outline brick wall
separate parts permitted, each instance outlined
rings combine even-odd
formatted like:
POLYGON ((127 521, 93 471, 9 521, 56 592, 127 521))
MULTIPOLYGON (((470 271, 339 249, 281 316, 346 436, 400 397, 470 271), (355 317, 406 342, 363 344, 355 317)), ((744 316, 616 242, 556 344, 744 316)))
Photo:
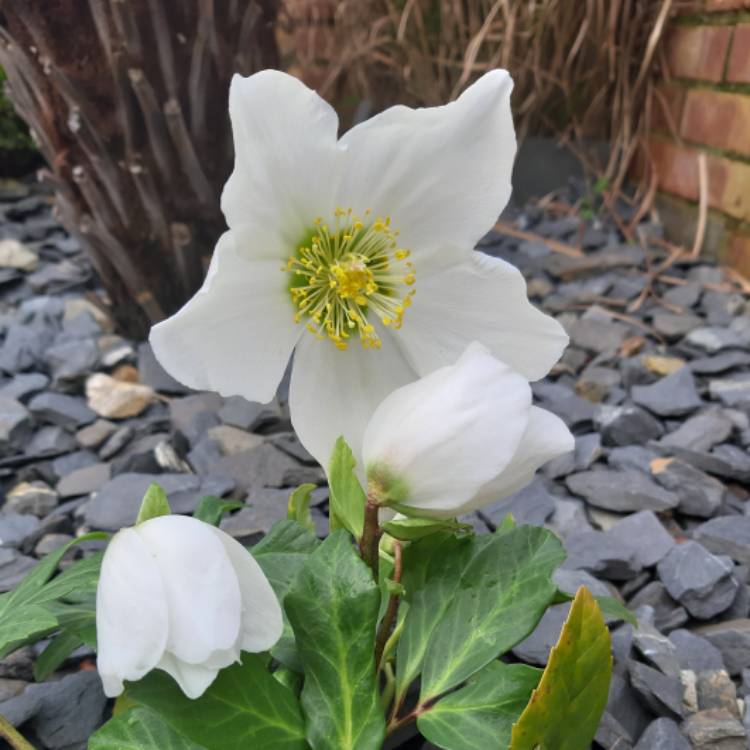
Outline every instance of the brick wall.
POLYGON ((750 277, 750 0, 700 0, 681 10, 672 20, 663 42, 667 72, 657 89, 654 103, 653 133, 649 146, 661 193, 658 205, 670 233, 687 246, 691 246, 695 230, 700 184, 698 154, 706 155, 709 219, 703 251, 715 254, 750 277))

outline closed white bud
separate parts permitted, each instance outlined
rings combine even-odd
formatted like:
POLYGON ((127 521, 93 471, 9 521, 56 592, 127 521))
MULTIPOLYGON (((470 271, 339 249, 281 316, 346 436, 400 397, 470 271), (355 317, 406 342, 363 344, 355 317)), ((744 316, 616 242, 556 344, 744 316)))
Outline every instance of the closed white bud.
POLYGON ((96 619, 97 623, 98 667, 106 694, 112 698, 123 692, 123 681, 137 681, 155 668, 169 672, 189 698, 198 698, 215 679, 219 670, 239 660, 241 651, 260 652, 271 648, 281 636, 283 625, 280 605, 267 579, 257 563, 241 545, 219 529, 193 518, 182 516, 160 516, 119 532, 113 537, 104 555, 97 593, 96 619))

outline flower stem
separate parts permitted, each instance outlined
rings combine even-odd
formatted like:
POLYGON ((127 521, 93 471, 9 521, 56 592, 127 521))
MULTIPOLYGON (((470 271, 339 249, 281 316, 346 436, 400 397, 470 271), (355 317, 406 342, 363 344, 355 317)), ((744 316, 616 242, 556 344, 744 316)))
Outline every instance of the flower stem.
POLYGON ((372 570, 375 581, 378 582, 379 578, 379 540, 381 534, 379 524, 379 505, 368 495, 367 502, 365 508, 363 533, 359 544, 360 554, 362 558, 372 570))
POLYGON ((14 750, 34 750, 34 748, 10 723, 7 719, 0 714, 0 737, 4 738, 14 750))
MULTIPOLYGON (((386 643, 390 634, 398 610, 399 596, 395 593, 390 596, 387 608, 379 627, 377 633, 375 645, 375 657, 376 669, 380 669, 386 643)), ((394 567, 393 582, 400 583, 402 575, 402 548, 400 542, 395 542, 394 547, 394 567)))

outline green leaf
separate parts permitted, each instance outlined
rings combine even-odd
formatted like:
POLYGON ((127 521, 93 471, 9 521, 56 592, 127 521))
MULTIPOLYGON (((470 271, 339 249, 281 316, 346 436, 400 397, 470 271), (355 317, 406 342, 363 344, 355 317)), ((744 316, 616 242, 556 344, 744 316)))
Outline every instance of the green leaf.
POLYGON ((155 482, 150 484, 143 498, 136 521, 136 525, 154 518, 172 514, 165 491, 155 482))
POLYGON ((352 452, 343 437, 339 437, 334 447, 329 467, 328 477, 329 483, 329 515, 332 531, 338 528, 345 528, 358 539, 362 536, 364 523, 364 512, 366 501, 366 496, 355 473, 356 461, 352 452))
POLYGON ((83 641, 79 636, 73 633, 64 632, 54 637, 37 659, 34 665, 34 679, 39 682, 43 681, 59 667, 60 667, 75 649, 82 645, 83 641))
POLYGON ((312 492, 316 489, 316 484, 306 483, 301 485, 291 493, 288 503, 288 519, 296 521, 311 532, 315 533, 315 526, 309 509, 312 492))
POLYGON ((563 546, 550 531, 530 526, 521 526, 498 535, 482 535, 470 538, 461 546, 450 540, 429 551, 421 563, 426 595, 413 597, 399 648, 397 670, 397 692, 400 696, 416 675, 423 655, 420 703, 426 703, 459 684, 494 659, 525 638, 535 627, 557 590, 551 575, 564 558, 563 546), (408 672, 399 678, 398 673, 405 665, 408 672))
POLYGON ((0 596, 0 658, 28 642, 34 641, 53 632, 58 627, 58 620, 49 605, 58 599, 72 592, 78 581, 71 576, 61 575, 49 582, 63 557, 71 547, 83 541, 107 538, 106 534, 92 533, 81 537, 45 556, 26 576, 16 589, 0 596))
POLYGON ((406 594, 400 605, 401 610, 408 604, 409 610, 404 619, 404 626, 397 648, 396 694, 399 703, 420 672, 426 649, 434 629, 450 603, 458 587, 462 571, 475 543, 479 544, 488 537, 460 538, 445 534, 436 534, 411 544, 403 550, 403 584, 406 594))
MULTIPOLYGON (((282 520, 274 525, 267 536, 252 548, 251 552, 263 571, 282 605, 293 581, 311 554, 320 544, 320 540, 296 521, 282 520)), ((302 665, 298 655, 293 632, 285 614, 283 635, 271 651, 272 656, 286 667, 297 672, 302 672, 302 665)))
POLYGON ((395 518, 382 524, 382 529, 391 536, 402 541, 414 541, 438 532, 454 532, 472 530, 471 525, 463 524, 454 519, 436 519, 416 517, 406 517, 404 518, 395 518))
POLYGON ((138 703, 155 711, 176 730, 193 742, 212 750, 306 750, 304 724, 298 701, 292 693, 268 672, 258 655, 243 653, 241 662, 221 671, 218 677, 201 697, 195 700, 188 699, 166 673, 156 670, 139 682, 127 684, 127 694, 138 703))
POLYGON ((204 496, 194 512, 192 517, 214 526, 218 526, 224 514, 230 511, 244 508, 245 504, 240 502, 225 500, 219 497, 213 496, 204 496))
POLYGON ((612 664, 610 637, 601 612, 590 592, 582 586, 577 593, 557 644, 552 648, 547 666, 538 687, 512 731, 512 739, 509 750, 534 750, 539 747, 557 750, 580 750, 591 743, 607 702, 612 664))
POLYGON ((321 544, 298 575, 285 601, 285 608, 295 634, 306 677, 300 698, 307 720, 307 739, 314 750, 380 750, 385 734, 384 716, 380 707, 374 660, 375 629, 381 594, 368 566, 356 554, 348 534, 339 529, 321 544))
POLYGON ((418 718, 417 725, 422 735, 432 743, 445 750, 492 750, 505 750, 510 742, 512 726, 527 705, 531 694, 538 683, 542 670, 519 664, 509 665, 494 660, 473 676, 465 686, 440 700, 418 718))
POLYGON ((517 525, 514 517, 512 513, 507 513, 501 522, 499 526, 497 526, 495 533, 500 534, 504 533, 511 530, 515 529, 517 525))
POLYGON ((634 613, 629 610, 623 603, 613 597, 605 596, 597 596, 595 599, 604 616, 613 620, 621 620, 628 623, 637 629, 638 621, 634 613))
POLYGON ((205 746, 192 742, 179 733, 152 711, 146 708, 138 707, 119 714, 105 724, 89 739, 88 750, 206 750, 205 746))

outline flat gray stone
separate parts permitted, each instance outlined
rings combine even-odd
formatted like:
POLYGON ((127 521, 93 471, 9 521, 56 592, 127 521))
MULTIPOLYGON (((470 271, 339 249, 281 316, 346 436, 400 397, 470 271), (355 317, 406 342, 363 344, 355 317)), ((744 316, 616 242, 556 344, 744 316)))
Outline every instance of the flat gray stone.
POLYGON ((33 415, 44 422, 72 430, 95 421, 97 414, 87 406, 83 398, 56 393, 47 391, 37 395, 29 402, 29 408, 33 415))
POLYGON ((569 556, 563 564, 564 568, 573 570, 580 569, 586 570, 600 577, 615 581, 629 580, 635 577, 642 568, 636 559, 637 553, 627 542, 599 531, 584 531, 570 534, 565 540, 565 546, 569 556))
POLYGON ((0 547, 19 547, 39 529, 40 525, 39 519, 32 515, 24 514, 4 512, 0 514, 0 547))
POLYGON ((678 507, 681 513, 702 518, 710 518, 721 509, 727 494, 727 488, 721 481, 701 471, 690 464, 679 459, 669 459, 655 465, 652 469, 652 475, 657 482, 668 490, 676 494, 679 499, 678 507))
POLYGON ((693 532, 694 539, 715 554, 723 554, 728 555, 738 562, 744 564, 750 564, 750 516, 726 516, 712 519, 697 527, 693 532))
POLYGON ((677 429, 663 437, 660 441, 660 445, 667 448, 676 447, 696 451, 709 451, 715 446, 725 441, 732 433, 733 425, 730 419, 718 411, 713 410, 698 414, 686 420, 677 429))
POLYGON ((732 407, 737 406, 745 406, 750 404, 750 375, 746 374, 739 374, 728 378, 711 380, 709 384, 709 393, 712 399, 721 401, 724 406, 732 407))
POLYGON ((683 605, 691 615, 699 619, 708 619, 730 608, 740 586, 733 575, 733 566, 721 558, 713 555, 701 545, 692 541, 688 541, 674 547, 657 565, 657 569, 659 577, 672 597, 683 605))
POLYGON ((655 514, 651 511, 641 511, 628 516, 614 524, 606 533, 610 537, 625 541, 635 552, 635 561, 642 567, 646 568, 657 564, 675 545, 674 539, 665 529, 655 514))
POLYGON ((684 367, 650 385, 634 386, 631 391, 632 400, 637 404, 644 407, 653 413, 663 417, 681 416, 692 412, 701 407, 703 403, 697 392, 694 377, 689 368, 684 367))
POLYGON ((691 745, 685 737, 680 731, 678 725, 671 719, 664 717, 654 720, 646 729, 635 746, 634 750, 691 750, 691 745))
POLYGON ((541 526, 550 518, 555 511, 555 499, 547 487, 543 478, 538 476, 528 485, 519 491, 495 504, 482 508, 480 513, 493 527, 497 527, 510 512, 517 523, 541 526))
POLYGON ((620 512, 629 512, 645 510, 660 511, 671 509, 678 505, 679 499, 676 495, 663 489, 640 471, 632 470, 614 470, 597 469, 572 475, 565 479, 568 488, 572 493, 584 497, 588 503, 602 509, 620 512))
POLYGON ((655 713, 679 719, 683 714, 682 702, 683 688, 679 678, 666 675, 655 669, 639 662, 631 661, 628 669, 632 686, 646 705, 655 713))
POLYGON ((61 498, 65 499, 90 493, 99 490, 110 478, 110 465, 105 463, 96 463, 75 470, 62 478, 58 483, 56 489, 61 498))
POLYGON ((723 670, 725 667, 722 654, 709 640, 687 630, 683 629, 672 630, 668 637, 674 645, 681 670, 691 670, 695 672, 710 670, 723 670))
POLYGON ((136 519, 144 494, 152 482, 159 484, 167 494, 172 511, 176 513, 192 513, 204 495, 222 496, 231 491, 234 485, 231 479, 218 476, 199 476, 187 474, 148 474, 124 473, 115 477, 105 484, 86 506, 84 514, 86 524, 92 528, 113 531, 125 526, 132 526, 136 519))
POLYGON ((248 498, 246 507, 233 514, 224 516, 220 526, 225 532, 238 539, 249 543, 268 533, 275 523, 286 517, 286 511, 290 490, 266 488, 253 491, 248 498))
POLYGON ((741 674, 743 669, 750 667, 750 619, 744 618, 742 619, 730 620, 700 627, 694 629, 694 633, 708 640, 721 654, 726 670, 733 676, 741 674))
POLYGON ((38 481, 32 482, 22 482, 16 485, 8 492, 3 509, 6 512, 34 515, 38 517, 44 517, 58 505, 58 494, 44 482, 38 481))
POLYGON ((643 444, 661 437, 664 433, 664 427, 652 414, 636 405, 626 405, 618 406, 602 405, 594 416, 594 424, 601 431, 602 444, 610 446, 623 446, 635 444, 643 444))
POLYGON ((557 642, 571 606, 569 602, 551 606, 545 612, 537 626, 531 634, 512 649, 513 654, 518 658, 527 663, 542 666, 546 665, 551 649, 557 642))
POLYGON ((32 428, 32 421, 30 413, 23 404, 13 398, 0 398, 0 452, 12 452, 20 449, 31 434, 32 428))

